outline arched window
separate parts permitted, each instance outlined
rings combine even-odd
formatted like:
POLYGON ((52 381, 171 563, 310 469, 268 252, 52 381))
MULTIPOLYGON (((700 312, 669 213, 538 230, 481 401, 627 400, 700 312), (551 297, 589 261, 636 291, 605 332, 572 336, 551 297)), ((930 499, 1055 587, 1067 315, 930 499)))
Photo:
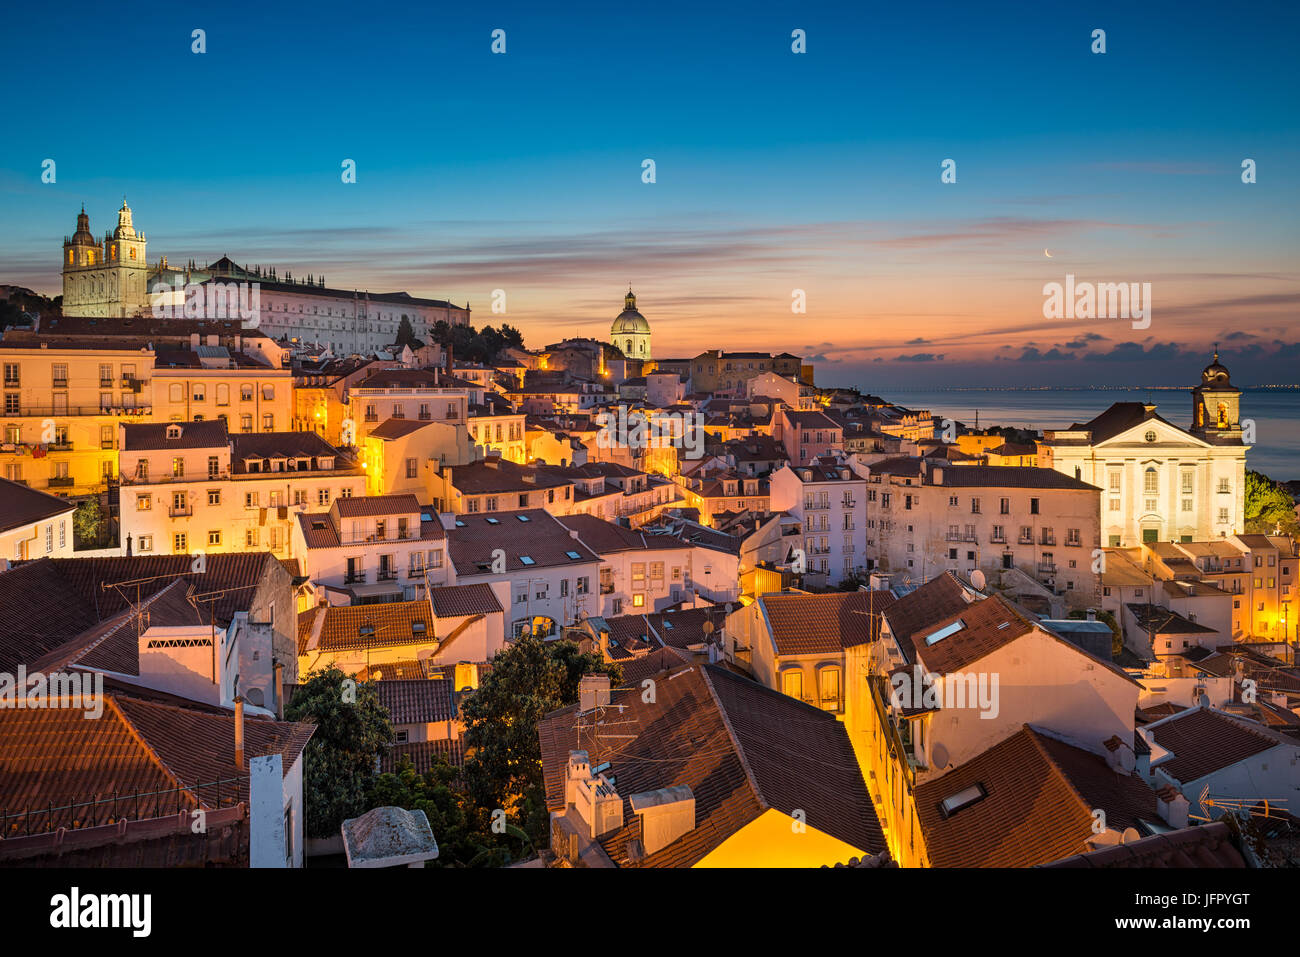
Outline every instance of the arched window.
POLYGON ((1154 467, 1150 467, 1145 471, 1144 482, 1144 489, 1147 494, 1155 494, 1158 490, 1158 472, 1154 467))

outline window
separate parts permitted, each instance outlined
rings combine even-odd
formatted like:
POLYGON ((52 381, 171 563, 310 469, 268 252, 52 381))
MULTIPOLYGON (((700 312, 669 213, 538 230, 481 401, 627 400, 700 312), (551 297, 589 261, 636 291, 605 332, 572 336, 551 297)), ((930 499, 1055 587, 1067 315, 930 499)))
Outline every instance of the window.
POLYGON ((151 510, 152 500, 151 494, 136 495, 137 502, 136 507, 136 511, 146 511, 151 510))
POLYGON ((840 703, 840 669, 836 667, 825 667, 820 670, 818 677, 820 705, 824 710, 838 710, 840 703))
POLYGON ((259 507, 259 493, 256 491, 245 492, 245 508, 255 508, 259 507))
POLYGON ((169 386, 169 398, 172 403, 180 403, 184 401, 184 386, 179 383, 174 383, 169 386))
POLYGON ((271 432, 274 428, 274 417, 272 413, 267 413, 262 416, 262 427, 264 432, 271 432))
POLYGON ((318 504, 324 506, 328 506, 330 502, 330 491, 328 488, 318 489, 318 504))
POLYGON ((203 384, 197 383, 192 386, 193 401, 198 402, 204 402, 206 399, 206 386, 203 384))
POLYGON ((209 489, 207 493, 208 506, 219 506, 221 503, 221 491, 218 489, 209 489))
POLYGON ((803 678, 802 671, 796 668, 792 668, 782 672, 782 692, 788 696, 799 700, 803 700, 803 678))
POLYGON ((253 385, 245 383, 240 385, 240 397, 241 401, 253 401, 254 397, 254 392, 253 385))
POLYGON ((407 458, 405 463, 406 465, 406 478, 416 478, 418 475, 418 460, 415 458, 407 458))
POLYGON ((241 432, 246 433, 251 433, 253 430, 253 419, 251 414, 240 414, 240 424, 241 432))
POLYGON ((1158 473, 1156 469, 1152 467, 1147 469, 1144 474, 1144 491, 1147 495, 1158 493, 1158 473))
POLYGON ((209 546, 220 546, 221 542, 221 530, 210 530, 208 533, 208 542, 209 546))
POLYGON ((178 532, 173 535, 173 547, 174 553, 181 554, 187 553, 187 535, 183 532, 178 532))
POLYGON ((185 473, 184 464, 184 459, 181 457, 173 457, 171 470, 173 478, 183 478, 185 473))
POLYGON ((140 535, 138 541, 138 548, 140 552, 149 552, 153 550, 153 544, 152 535, 140 535))

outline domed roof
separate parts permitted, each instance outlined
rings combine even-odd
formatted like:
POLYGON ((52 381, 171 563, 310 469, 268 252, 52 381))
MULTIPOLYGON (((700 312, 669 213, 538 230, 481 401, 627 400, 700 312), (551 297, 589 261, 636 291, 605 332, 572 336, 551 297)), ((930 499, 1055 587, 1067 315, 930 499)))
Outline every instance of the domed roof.
POLYGON ((81 211, 77 219, 77 229, 70 242, 74 245, 79 245, 98 246, 89 229, 89 220, 83 206, 81 211))
POLYGON ((1216 348, 1213 362, 1203 370, 1202 375, 1203 384, 1210 385, 1221 385, 1226 386, 1230 385, 1228 369, 1219 362, 1219 355, 1216 348))
POLYGON ((611 335, 616 336, 622 334, 650 334, 650 327, 648 322, 645 318, 636 308, 635 296, 629 287, 629 291, 625 298, 625 309, 615 319, 611 327, 611 335))

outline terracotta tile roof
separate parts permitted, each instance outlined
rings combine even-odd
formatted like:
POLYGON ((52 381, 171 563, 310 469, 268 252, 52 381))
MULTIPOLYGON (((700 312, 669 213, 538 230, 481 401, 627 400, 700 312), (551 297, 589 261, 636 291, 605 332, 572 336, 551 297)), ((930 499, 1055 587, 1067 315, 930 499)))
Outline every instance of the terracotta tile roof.
POLYGON ((871 641, 872 616, 878 615, 897 601, 891 592, 884 591, 859 591, 853 592, 818 594, 768 594, 758 599, 770 628, 777 655, 836 654, 846 648, 871 641))
POLYGON ((452 486, 463 495, 478 495, 488 493, 530 492, 539 489, 558 488, 571 484, 568 480, 555 476, 547 471, 519 465, 506 460, 493 457, 492 464, 482 460, 465 465, 450 466, 443 471, 444 476, 449 471, 452 486))
POLYGON ((622 684, 639 687, 642 681, 670 671, 689 661, 690 654, 670 646, 657 649, 642 657, 620 662, 622 673, 622 684))
POLYGON ((945 465, 941 468, 942 475, 933 484, 950 487, 1028 488, 1045 489, 1061 489, 1094 492, 1100 491, 1097 487, 1050 468, 1011 466, 945 465))
POLYGON ((957 614, 918 631, 912 636, 916 657, 929 671, 942 674, 957 671, 1032 631, 1034 626, 1021 615, 999 594, 974 603, 957 614), (961 623, 961 628, 931 643, 927 643, 928 636, 961 623))
POLYGON ((434 646, 436 642, 433 612, 427 600, 417 600, 362 605, 332 606, 317 610, 317 615, 324 614, 324 619, 316 646, 313 650, 324 652, 338 652, 407 645, 434 646))
POLYGON ((494 550, 500 549, 505 552, 507 572, 534 566, 572 565, 599 562, 599 556, 580 541, 571 537, 569 531, 543 508, 482 514, 458 514, 455 526, 446 531, 450 554, 458 576, 485 574, 490 570, 494 550), (521 560, 525 556, 532 560, 529 564, 521 560), (578 558, 570 558, 569 552, 576 554, 578 558))
POLYGON ((568 530, 577 532, 580 540, 599 555, 638 550, 679 549, 691 548, 690 544, 675 536, 664 534, 650 534, 612 523, 591 515, 575 514, 557 517, 557 521, 568 530))
MULTIPOLYGON (((138 599, 143 600, 179 580, 181 594, 192 585, 198 593, 215 594, 215 600, 200 602, 205 616, 210 613, 220 627, 228 624, 236 613, 247 610, 253 591, 249 586, 257 584, 271 564, 279 574, 288 575, 269 551, 208 554, 204 573, 197 574, 192 571, 192 558, 187 555, 43 559, 18 565, 0 574, 0 609, 11 609, 10 614, 0 610, 0 670, 14 671, 18 663, 30 663, 56 652, 69 653, 86 649, 95 636, 82 641, 80 637, 94 627, 117 617, 138 599), (139 593, 135 587, 103 588, 105 584, 141 580, 139 593)), ((169 603, 173 620, 180 607, 169 603)))
MULTIPOLYGON (((385 678, 375 682, 379 703, 388 710, 393 724, 423 724, 455 720, 457 712, 451 680, 423 678, 406 680, 385 678)), ((383 664, 371 667, 371 672, 382 669, 383 664)))
POLYGON ((475 583, 473 584, 432 588, 429 593, 435 615, 439 618, 446 618, 503 612, 503 608, 495 594, 487 583, 475 583))
POLYGON ((702 606, 698 608, 679 609, 644 615, 628 615, 606 618, 612 637, 625 641, 639 638, 654 644, 685 649, 692 645, 707 643, 711 639, 704 632, 704 624, 710 620, 715 626, 715 633, 725 623, 726 613, 725 606, 702 606))
POLYGON ((229 440, 225 422, 219 419, 173 423, 167 422, 121 425, 123 437, 121 452, 200 448, 219 448, 228 446, 229 440), (167 439, 167 431, 172 425, 181 426, 181 435, 175 439, 167 439))
POLYGON ((1216 630, 1191 621, 1179 614, 1161 606, 1157 606, 1140 603, 1127 603, 1126 607, 1136 620, 1138 628, 1144 631, 1153 630, 1156 635, 1213 634, 1216 630))
POLYGON ((357 496, 335 499, 332 509, 342 518, 353 518, 420 513, 422 509, 415 495, 407 493, 375 496, 357 496))
POLYGON ((231 435, 233 470, 238 474, 246 474, 245 459, 302 458, 337 458, 336 467, 345 468, 356 463, 314 432, 271 432, 267 433, 239 433, 231 435))
MULTIPOLYGON (((234 764, 234 714, 164 704, 106 689, 104 695, 104 714, 100 720, 86 720, 79 709, 0 710, 0 803, 11 815, 22 809, 66 805, 147 792, 197 787, 221 781, 222 804, 248 800, 248 771, 234 764)), ((316 728, 311 724, 273 721, 245 716, 245 744, 247 758, 281 752, 286 774, 316 728)), ((158 816, 195 803, 175 792, 142 800, 139 817, 158 816)), ((195 792, 204 807, 216 806, 216 788, 204 787, 195 792)), ((74 818, 71 811, 56 812, 55 823, 69 824, 74 818)), ((124 801, 122 812, 135 817, 134 802, 124 801)))
POLYGON ((917 812, 932 867, 1026 867, 1053 861, 1085 850, 1093 831, 1093 809, 1104 810, 1108 827, 1121 831, 1143 820, 1158 821, 1154 794, 1138 776, 1116 774, 1099 755, 1068 745, 1028 725, 968 762, 915 788, 917 812), (945 817, 941 808, 942 801, 978 785, 985 796, 945 817))
POLYGON ((1068 857, 1039 866, 1051 868, 1243 868, 1248 865, 1235 845, 1228 825, 1220 821, 1152 835, 1127 844, 1122 844, 1068 857))
POLYGON ((371 431, 370 436, 386 440, 390 440, 400 438, 433 424, 433 419, 424 420, 400 418, 391 418, 386 420, 371 431))
POLYGON ((1157 746, 1173 753, 1172 759, 1153 758, 1152 767, 1161 769, 1184 785, 1282 744, 1297 745, 1295 740, 1282 737, 1255 722, 1233 717, 1210 708, 1188 709, 1145 727, 1146 734, 1157 746))
POLYGON ((978 594, 963 584, 950 572, 946 572, 900 598, 883 613, 892 634, 909 662, 915 662, 916 652, 912 638, 916 632, 958 614, 970 606, 967 598, 978 598, 978 594))
POLYGON ((430 770, 439 757, 454 767, 461 768, 464 763, 464 749, 461 739, 444 739, 434 741, 412 742, 391 745, 381 758, 381 772, 386 773, 396 773, 405 758, 409 758, 413 768, 418 774, 423 774, 430 770))
POLYGON ((680 667, 657 683, 656 704, 643 704, 638 687, 625 685, 613 692, 612 703, 625 706, 618 718, 620 738, 595 740, 589 727, 578 737, 575 705, 550 714, 538 725, 548 808, 563 811, 563 781, 570 749, 587 750, 593 766, 609 760, 624 802, 624 826, 599 842, 618 866, 689 867, 770 807, 788 814, 802 808, 809 825, 868 853, 879 853, 885 843, 845 729, 833 716, 713 665, 680 667), (675 785, 690 786, 696 803, 696 827, 677 841, 634 863, 629 856, 629 843, 641 840, 640 822, 629 803, 630 795, 675 785))
POLYGON ((0 533, 50 519, 75 510, 76 504, 70 501, 7 479, 0 479, 0 533))

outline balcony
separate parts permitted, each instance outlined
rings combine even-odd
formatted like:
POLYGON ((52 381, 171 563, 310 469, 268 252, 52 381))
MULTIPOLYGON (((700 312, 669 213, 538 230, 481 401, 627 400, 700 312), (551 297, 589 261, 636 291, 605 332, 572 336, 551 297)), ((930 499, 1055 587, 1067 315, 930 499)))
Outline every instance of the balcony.
POLYGON ((391 581, 395 581, 398 577, 398 571, 393 568, 381 568, 378 572, 376 578, 378 582, 391 581))
POLYGON ((63 451, 73 451, 73 443, 65 440, 64 441, 49 443, 47 446, 47 450, 52 452, 63 451))
POLYGON ((193 515, 193 511, 192 506, 188 505, 180 506, 173 505, 169 507, 168 512, 170 517, 189 517, 193 515))
POLYGON ((130 376, 123 376, 120 383, 120 388, 137 394, 141 392, 144 385, 144 381, 138 378, 130 376))
POLYGON ((1018 539, 1018 544, 1023 545, 1033 545, 1033 539, 1032 535, 1021 535, 1018 539))
POLYGON ((1040 544, 1044 546, 1053 546, 1057 543, 1054 535, 1043 534, 1040 544))
POLYGON ((344 580, 344 584, 365 584, 367 580, 367 574, 364 572, 350 572, 345 575, 344 580))
POLYGON ((1057 567, 1054 563, 1050 563, 1039 562, 1037 566, 1039 576, 1052 576, 1056 574, 1057 567))
POLYGON ((70 476, 52 477, 48 480, 48 487, 53 488, 71 488, 74 484, 74 479, 70 476))

